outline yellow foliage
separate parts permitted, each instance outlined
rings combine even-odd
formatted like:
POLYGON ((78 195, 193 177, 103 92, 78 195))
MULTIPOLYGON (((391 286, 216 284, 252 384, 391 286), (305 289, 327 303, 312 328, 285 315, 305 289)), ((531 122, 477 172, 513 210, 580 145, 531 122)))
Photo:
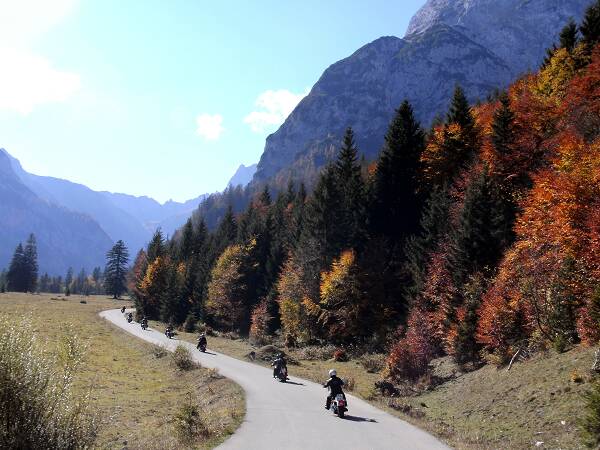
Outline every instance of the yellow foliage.
POLYGON ((563 48, 557 49, 546 67, 540 71, 537 77, 537 84, 535 88, 535 92, 544 97, 560 102, 564 96, 569 82, 578 72, 587 58, 585 51, 584 46, 580 44, 571 54, 567 49, 563 48))

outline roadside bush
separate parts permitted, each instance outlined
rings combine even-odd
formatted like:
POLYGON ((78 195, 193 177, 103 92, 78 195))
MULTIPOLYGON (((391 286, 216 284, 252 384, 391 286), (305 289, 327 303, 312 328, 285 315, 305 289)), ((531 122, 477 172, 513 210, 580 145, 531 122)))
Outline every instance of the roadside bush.
POLYGON ((199 439, 207 437, 209 433, 208 429, 203 420, 200 413, 200 408, 192 392, 188 392, 184 401, 174 418, 174 424, 175 432, 180 443, 186 446, 191 446, 196 443, 199 439))
POLYGON ((152 348, 152 354, 154 358, 159 359, 167 355, 168 352, 164 346, 160 345, 153 345, 152 348))
POLYGON ((343 378, 345 389, 349 391, 354 391, 354 390, 356 383, 354 378, 353 377, 343 378))
POLYGON ((196 317, 192 314, 189 314, 186 319, 184 323, 184 331, 189 333, 193 333, 196 329, 197 321, 196 317))
POLYGON ((186 371, 192 370, 201 367, 198 363, 193 360, 192 355, 189 349, 182 345, 178 345, 172 355, 172 360, 174 364, 177 368, 181 370, 186 371))
POLYGON ((78 449, 89 448, 95 439, 97 426, 95 419, 88 409, 88 398, 76 395, 73 390, 74 376, 83 361, 83 350, 75 335, 65 335, 59 344, 58 353, 50 355, 44 352, 44 343, 38 342, 28 321, 15 322, 6 318, 0 318, 0 326, 3 332, 0 336, 0 448, 29 449, 78 449))
POLYGON ((591 448, 600 448, 600 380, 596 380, 592 385, 591 389, 584 395, 585 401, 585 414, 580 423, 583 438, 586 445, 591 448))
POLYGON ((383 370, 385 363, 385 356, 381 354, 364 354, 359 360, 360 364, 370 373, 377 373, 383 370))
POLYGON ((295 353, 298 358, 302 360, 326 360, 331 359, 336 348, 330 344, 325 346, 310 346, 304 347, 300 349, 295 353))
POLYGON ((338 348, 333 352, 333 359, 338 362, 344 362, 349 360, 349 359, 348 355, 344 349, 338 348))

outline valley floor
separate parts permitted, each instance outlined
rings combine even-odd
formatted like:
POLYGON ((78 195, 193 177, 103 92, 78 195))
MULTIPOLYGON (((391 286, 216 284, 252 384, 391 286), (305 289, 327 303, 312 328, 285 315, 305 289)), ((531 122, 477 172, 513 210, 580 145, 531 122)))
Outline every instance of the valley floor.
POLYGON ((243 419, 244 411, 239 412, 239 405, 243 403, 243 392, 236 384, 204 368, 182 373, 172 366, 170 353, 157 358, 154 346, 134 338, 99 317, 97 312, 130 304, 124 300, 114 301, 104 296, 71 296, 35 295, 7 293, 0 295, 0 316, 7 316, 16 320, 29 317, 38 335, 48 342, 49 351, 69 326, 88 346, 83 370, 78 375, 77 386, 83 393, 91 389, 92 409, 98 413, 100 418, 100 431, 94 448, 113 449, 150 449, 185 448, 175 439, 173 431, 173 419, 190 392, 196 398, 211 433, 210 437, 200 442, 193 448, 211 448, 219 444, 237 428, 243 419))
MULTIPOLYGON (((380 373, 367 371, 361 358, 344 362, 304 359, 302 350, 286 351, 293 361, 288 366, 291 375, 322 383, 327 377, 327 370, 335 367, 342 378, 350 379, 353 385, 351 393, 436 435, 456 449, 573 449, 584 448, 577 424, 583 413, 583 393, 589 389, 592 378, 590 370, 594 357, 594 349, 579 347, 561 354, 551 350, 523 362, 514 363, 510 371, 490 365, 468 373, 461 373, 448 357, 435 361, 434 375, 447 380, 433 388, 423 388, 412 394, 393 398, 383 397, 375 390, 374 383, 382 379, 380 373)), ((248 354, 254 350, 257 355, 256 363, 268 365, 268 361, 259 359, 266 354, 260 347, 251 345, 247 340, 213 336, 208 336, 208 348, 248 361, 248 354)), ((196 334, 179 332, 179 338, 195 343, 196 334)), ((152 326, 161 330, 161 324, 154 322, 152 326)))

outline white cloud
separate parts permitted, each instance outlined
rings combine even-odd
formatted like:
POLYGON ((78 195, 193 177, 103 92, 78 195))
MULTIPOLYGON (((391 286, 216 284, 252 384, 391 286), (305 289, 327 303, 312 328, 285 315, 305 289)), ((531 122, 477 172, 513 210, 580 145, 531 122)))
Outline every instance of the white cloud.
POLYGON ((75 8, 77 0, 22 0, 16 1, 0 0, 0 59, 2 66, 0 73, 0 109, 12 110, 26 115, 39 105, 50 102, 63 102, 80 88, 81 83, 79 74, 57 70, 49 60, 31 51, 30 46, 46 32, 66 18, 75 8))
POLYGON ((0 108, 14 110, 22 114, 28 114, 37 106, 44 103, 64 101, 80 88, 80 76, 74 73, 64 72, 53 69, 48 61, 44 58, 30 53, 0 48, 0 61, 2 61, 2 70, 0 70, 0 108))
POLYGON ((197 125, 198 126, 197 131, 198 134, 207 140, 218 140, 220 136, 223 132, 225 130, 222 124, 223 118, 220 114, 216 114, 212 115, 207 113, 199 115, 196 119, 197 125))
POLYGON ((296 106, 308 93, 308 89, 303 93, 299 94, 295 94, 287 90, 268 90, 260 94, 255 103, 259 110, 251 112, 243 119, 244 123, 249 124, 253 132, 264 133, 267 129, 281 125, 296 106))

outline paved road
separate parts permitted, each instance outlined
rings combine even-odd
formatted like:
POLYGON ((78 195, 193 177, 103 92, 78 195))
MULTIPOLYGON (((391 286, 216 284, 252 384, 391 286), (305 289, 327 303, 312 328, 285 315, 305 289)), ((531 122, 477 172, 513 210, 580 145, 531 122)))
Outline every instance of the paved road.
MULTIPOLYGON (((247 412, 244 420, 237 432, 218 448, 223 449, 265 450, 270 449, 292 450, 299 449, 319 450, 388 449, 400 450, 449 449, 444 444, 425 432, 352 396, 348 396, 349 410, 345 419, 340 419, 324 409, 326 390, 318 384, 291 376, 289 383, 281 383, 272 379, 272 371, 258 365, 241 361, 209 350, 210 354, 202 354, 191 344, 174 339, 170 341, 164 334, 151 329, 143 331, 137 322, 129 324, 119 310, 102 311, 101 316, 135 336, 150 342, 163 345, 172 350, 179 344, 188 346, 194 356, 204 367, 217 368, 221 374, 236 382, 245 390, 247 412)), ((293 365, 290 371, 293 376, 293 365)))

